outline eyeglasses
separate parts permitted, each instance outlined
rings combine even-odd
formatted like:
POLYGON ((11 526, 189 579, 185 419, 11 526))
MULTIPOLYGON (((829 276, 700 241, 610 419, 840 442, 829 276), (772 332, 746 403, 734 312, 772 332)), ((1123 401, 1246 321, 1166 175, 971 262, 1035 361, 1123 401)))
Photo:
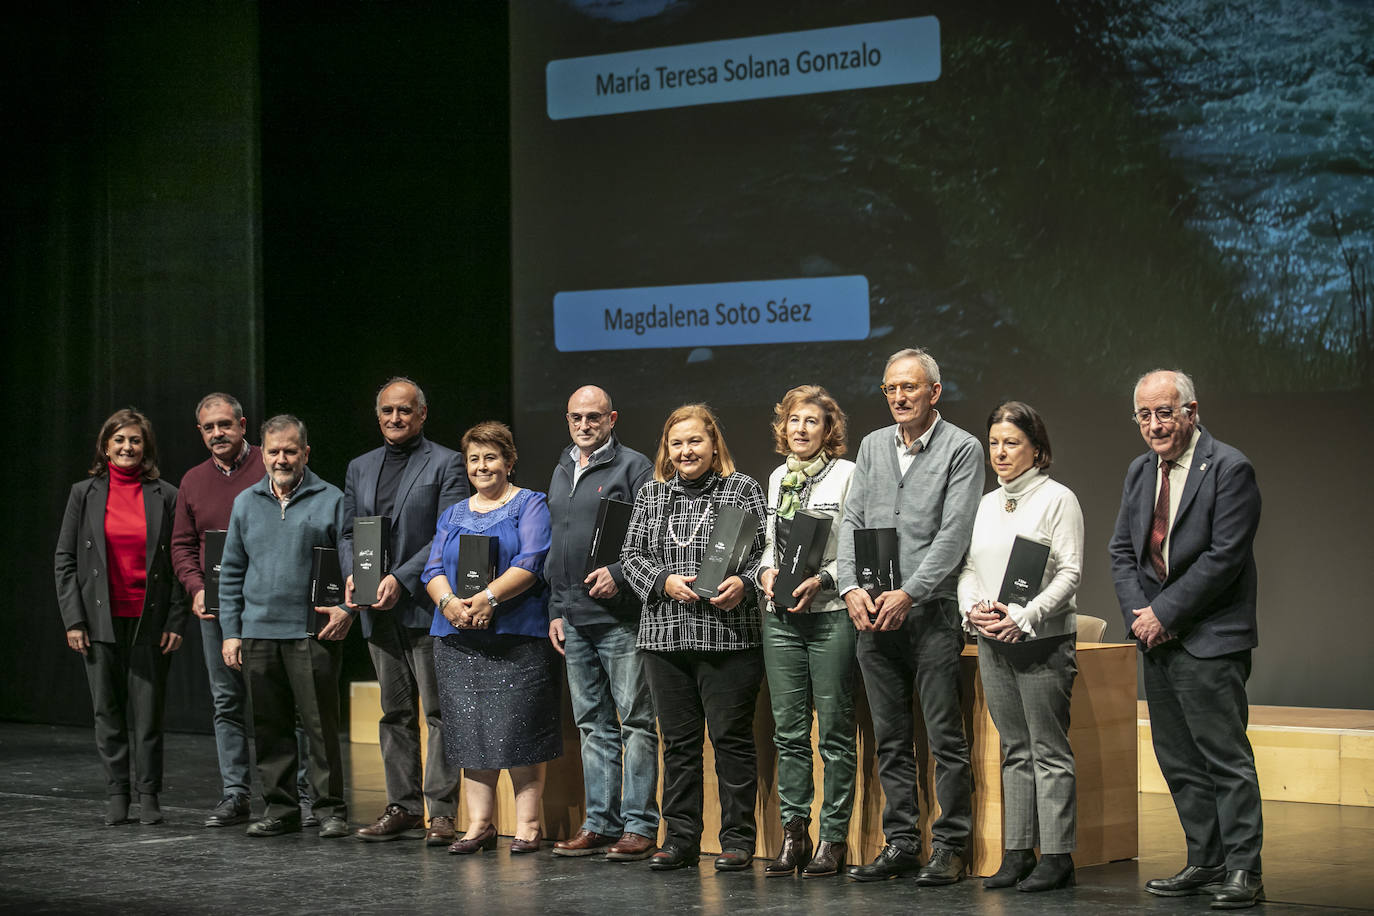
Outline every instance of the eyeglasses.
POLYGON ((600 424, 606 416, 606 414, 598 412, 584 414, 574 413, 567 413, 566 417, 570 424, 577 426, 581 425, 585 422, 588 426, 595 426, 600 424))
POLYGON ((909 382, 902 382, 893 384, 881 384, 877 387, 886 397, 891 398, 900 393, 908 397, 912 396, 925 385, 909 382))
POLYGON ((1152 417, 1162 424, 1168 424, 1174 421, 1175 417, 1181 420, 1191 414, 1191 410, 1188 406, 1174 407, 1167 406, 1153 409, 1147 408, 1141 408, 1131 414, 1132 421, 1141 426, 1150 425, 1152 417))

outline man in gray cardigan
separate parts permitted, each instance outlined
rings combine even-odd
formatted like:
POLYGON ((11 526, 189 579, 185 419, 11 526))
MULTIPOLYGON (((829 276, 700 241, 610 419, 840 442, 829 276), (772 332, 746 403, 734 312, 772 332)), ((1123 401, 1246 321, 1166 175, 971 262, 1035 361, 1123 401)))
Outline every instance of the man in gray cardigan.
POLYGON ((859 881, 885 880, 915 873, 918 885, 952 884, 962 877, 971 825, 971 768, 959 699, 959 659, 963 644, 956 598, 957 577, 968 548, 984 476, 981 444, 973 436, 942 419, 935 407, 941 393, 939 365, 925 350, 904 349, 889 357, 881 386, 896 424, 868 434, 861 444, 843 518, 838 551, 839 587, 859 635, 857 652, 874 721, 879 773, 886 800, 883 817, 886 846, 871 864, 849 867, 848 876, 859 881), (871 597, 857 582, 853 531, 864 528, 896 528, 902 586, 871 597), (916 762, 913 750, 913 686, 919 697, 935 765, 940 816, 934 824, 930 862, 921 868, 916 762))

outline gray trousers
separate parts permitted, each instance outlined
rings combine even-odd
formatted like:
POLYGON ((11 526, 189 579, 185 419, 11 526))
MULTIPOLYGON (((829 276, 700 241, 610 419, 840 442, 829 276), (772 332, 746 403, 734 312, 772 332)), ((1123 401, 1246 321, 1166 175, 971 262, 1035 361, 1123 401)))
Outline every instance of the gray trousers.
POLYGON ((1030 849, 1039 846, 1042 854, 1072 853, 1076 846, 1076 784, 1074 758, 1068 735, 1072 686, 1077 672, 1075 637, 1071 634, 1014 644, 996 643, 979 637, 979 669, 988 709, 1001 738, 1003 802, 1003 845, 1005 849, 1030 849))
POLYGON ((379 724, 379 740, 389 803, 400 805, 410 814, 424 815, 426 801, 430 816, 455 817, 461 768, 448 763, 444 751, 441 711, 433 655, 434 638, 425 630, 406 627, 387 610, 372 613, 373 629, 368 645, 379 683, 382 714, 379 724), (420 730, 421 706, 428 733, 428 745, 422 770, 420 730))
POLYGON ((960 703, 959 666, 963 642, 955 600, 943 599, 921 606, 914 606, 899 631, 858 633, 858 657, 873 718, 879 774, 885 797, 883 825, 887 843, 914 852, 921 850, 917 793, 918 767, 914 750, 913 700, 918 696, 935 765, 936 791, 941 813, 932 826, 933 843, 962 851, 967 846, 972 823, 971 768, 960 703))

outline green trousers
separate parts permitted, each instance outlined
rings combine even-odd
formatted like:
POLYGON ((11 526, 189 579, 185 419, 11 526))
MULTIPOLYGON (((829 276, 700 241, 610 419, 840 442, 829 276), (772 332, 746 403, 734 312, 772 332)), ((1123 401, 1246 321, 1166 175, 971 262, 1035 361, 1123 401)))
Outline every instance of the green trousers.
POLYGON ((783 824, 798 816, 809 820, 814 792, 811 736, 813 707, 818 725, 819 752, 823 765, 823 800, 820 812, 819 840, 842 843, 847 837, 854 796, 857 764, 855 711, 853 698, 856 664, 856 630, 844 610, 823 613, 779 615, 765 612, 763 649, 775 728, 774 737, 778 758, 778 787, 783 824))

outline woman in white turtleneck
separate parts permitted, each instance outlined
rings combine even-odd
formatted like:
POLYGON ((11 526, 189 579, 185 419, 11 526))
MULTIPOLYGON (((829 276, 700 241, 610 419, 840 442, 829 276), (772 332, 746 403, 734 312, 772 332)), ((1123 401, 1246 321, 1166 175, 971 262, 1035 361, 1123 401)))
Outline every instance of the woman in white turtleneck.
POLYGON ((1074 885, 1073 851, 1076 831, 1076 790, 1073 755, 1068 737, 1071 691, 1076 672, 1074 595, 1080 579, 1084 534, 1082 512, 1074 493, 1046 475, 1052 458, 1047 431, 1039 414, 1027 404, 1013 400, 997 407, 988 419, 989 460, 1002 486, 984 496, 979 505, 967 561, 959 580, 959 605, 969 631, 978 636, 980 673, 989 711, 1001 737, 1004 805, 1004 859, 997 873, 984 880, 985 887, 1040 891, 1074 885), (1016 536, 1050 544, 1050 552, 1040 590, 1025 606, 996 601, 1016 536), (1033 849, 1038 845, 1043 856, 1037 863, 1033 849))

